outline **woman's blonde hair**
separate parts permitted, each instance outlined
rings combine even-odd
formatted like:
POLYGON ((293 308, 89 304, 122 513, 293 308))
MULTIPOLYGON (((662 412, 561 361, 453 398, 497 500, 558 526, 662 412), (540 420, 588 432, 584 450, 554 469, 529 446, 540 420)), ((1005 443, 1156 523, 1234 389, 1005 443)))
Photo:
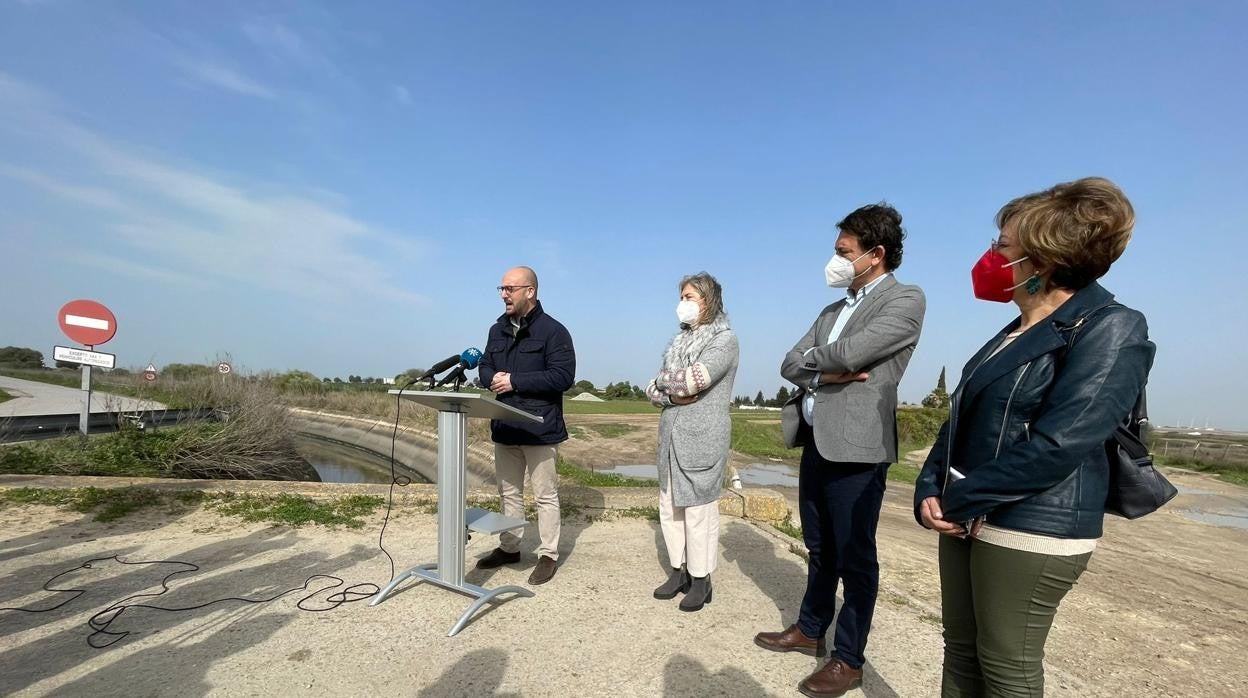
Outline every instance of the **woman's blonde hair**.
POLYGON ((1046 275, 1049 285, 1077 291, 1104 275, 1125 249, 1130 239, 1135 219, 1132 205, 1120 189, 1106 178, 1089 177, 1053 186, 1046 190, 1016 198, 1001 208, 996 217, 998 230, 1012 225, 1022 251, 1042 274, 1046 275))
POLYGON ((678 287, 678 292, 683 293, 686 286, 691 286, 701 295, 703 300, 701 313, 697 324, 708 324, 724 313, 722 297, 722 288, 719 282, 708 273, 703 271, 696 274, 683 277, 678 287))

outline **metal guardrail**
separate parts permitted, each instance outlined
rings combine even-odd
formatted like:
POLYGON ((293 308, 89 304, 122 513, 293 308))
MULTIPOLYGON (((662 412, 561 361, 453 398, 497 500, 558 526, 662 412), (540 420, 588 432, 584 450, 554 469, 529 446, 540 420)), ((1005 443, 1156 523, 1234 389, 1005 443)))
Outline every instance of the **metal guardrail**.
MULTIPOLYGON (((89 415, 88 426, 90 433, 105 433, 118 431, 123 424, 131 424, 142 430, 176 425, 188 421, 211 420, 223 420, 228 416, 215 409, 170 409, 164 410, 93 413, 89 415)), ((80 413, 24 416, 14 416, 0 420, 0 442, 9 442, 53 438, 76 434, 79 426, 80 413)))

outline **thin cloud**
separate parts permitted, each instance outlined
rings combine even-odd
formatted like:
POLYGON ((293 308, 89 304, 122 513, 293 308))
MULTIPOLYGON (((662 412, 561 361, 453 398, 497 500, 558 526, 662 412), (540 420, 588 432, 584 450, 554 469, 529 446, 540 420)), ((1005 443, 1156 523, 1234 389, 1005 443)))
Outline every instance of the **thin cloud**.
POLYGON ((49 95, 41 90, 34 88, 0 70, 0 102, 10 103, 15 108, 21 108, 26 110, 39 109, 50 109, 56 107, 58 102, 49 95))
POLYGON ((151 267, 131 260, 99 252, 74 251, 69 254, 69 261, 81 265, 144 281, 151 281, 183 287, 189 286, 203 289, 210 288, 203 280, 171 269, 151 267))
POLYGON ((0 176, 4 176, 43 190, 62 198, 93 207, 116 210, 121 210, 125 208, 123 201, 111 191, 101 188, 80 186, 58 181, 34 170, 0 164, 0 176))
POLYGON ((275 64, 288 64, 320 70, 335 76, 338 72, 326 52, 329 37, 320 32, 313 32, 314 41, 288 24, 269 17, 257 17, 244 22, 241 28, 243 35, 275 64))
POLYGON ((404 106, 409 106, 414 102, 410 90, 404 86, 395 84, 391 86, 391 93, 396 102, 404 106))
POLYGON ((418 306, 429 303, 425 297, 400 285, 399 274, 428 255, 427 244, 360 221, 341 210, 345 204, 330 200, 320 192, 309 196, 286 193, 277 183, 253 183, 247 188, 188 164, 174 164, 111 141, 62 117, 58 110, 41 108, 52 101, 0 72, 0 111, 20 115, 16 124, 0 120, 0 132, 7 128, 52 149, 61 149, 76 160, 73 184, 66 177, 27 166, 4 165, 1 174, 98 213, 92 227, 106 233, 98 243, 111 252, 82 257, 79 262, 157 281, 190 276, 229 281, 335 305, 388 301, 418 306))
POLYGON ((210 62, 191 62, 183 65, 190 76, 204 83, 243 95, 257 97, 270 100, 276 99, 277 95, 272 89, 226 66, 210 62))
POLYGON ((244 23, 242 28, 244 35, 258 46, 270 51, 305 60, 308 54, 308 47, 303 38, 295 31, 289 27, 276 21, 265 19, 254 19, 244 23))

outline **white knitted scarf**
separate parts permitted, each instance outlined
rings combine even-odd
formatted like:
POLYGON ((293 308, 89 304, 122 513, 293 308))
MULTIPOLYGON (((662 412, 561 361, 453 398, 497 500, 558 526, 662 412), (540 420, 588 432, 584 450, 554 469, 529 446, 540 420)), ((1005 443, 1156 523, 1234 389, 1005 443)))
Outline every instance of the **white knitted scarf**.
POLYGON ((717 334, 730 329, 727 313, 721 313, 717 318, 707 324, 696 326, 690 329, 683 329, 674 336, 665 352, 663 370, 682 370, 691 366, 696 363, 701 353, 717 334))

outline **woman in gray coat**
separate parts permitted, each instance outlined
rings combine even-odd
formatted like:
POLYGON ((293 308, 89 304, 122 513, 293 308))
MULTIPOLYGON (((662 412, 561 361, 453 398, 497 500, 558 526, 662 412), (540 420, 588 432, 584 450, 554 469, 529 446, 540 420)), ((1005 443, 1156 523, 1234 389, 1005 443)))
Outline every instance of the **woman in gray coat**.
POLYGON ((657 459, 660 490, 660 523, 673 571, 668 580, 654 591, 655 598, 670 599, 682 592, 686 593, 679 606, 682 611, 697 611, 713 598, 710 577, 718 562, 719 500, 729 451, 731 431, 729 411, 738 359, 738 343, 723 309, 721 285, 710 275, 704 272, 681 279, 677 316, 681 328, 665 351, 662 369, 648 385, 647 394, 653 404, 662 408, 657 459))

